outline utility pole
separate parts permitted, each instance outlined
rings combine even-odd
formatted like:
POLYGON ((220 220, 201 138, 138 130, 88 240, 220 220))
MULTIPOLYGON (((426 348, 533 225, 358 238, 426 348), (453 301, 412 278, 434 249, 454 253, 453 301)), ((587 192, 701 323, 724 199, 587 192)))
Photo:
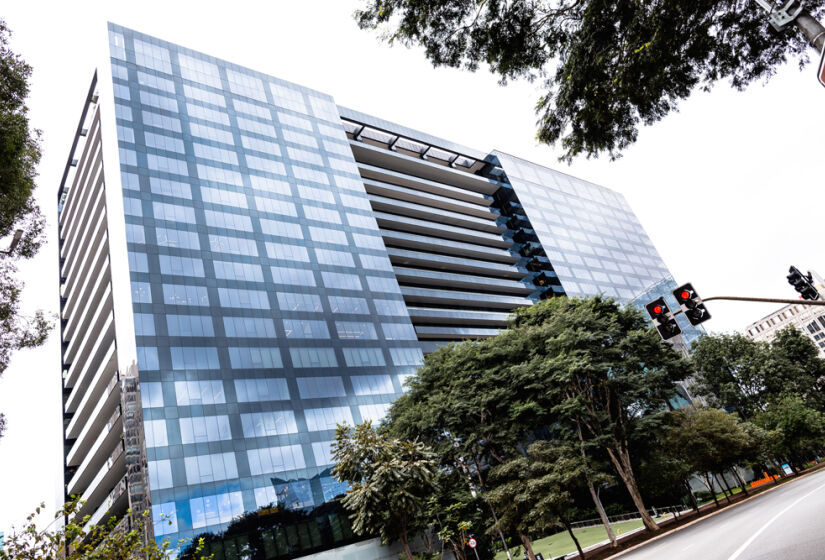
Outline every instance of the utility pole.
POLYGON ((773 0, 754 0, 758 5, 768 12, 768 22, 778 31, 783 31, 792 23, 802 34, 808 43, 816 50, 817 54, 822 53, 825 46, 825 27, 805 9, 802 0, 788 0, 780 5, 775 4, 773 0))

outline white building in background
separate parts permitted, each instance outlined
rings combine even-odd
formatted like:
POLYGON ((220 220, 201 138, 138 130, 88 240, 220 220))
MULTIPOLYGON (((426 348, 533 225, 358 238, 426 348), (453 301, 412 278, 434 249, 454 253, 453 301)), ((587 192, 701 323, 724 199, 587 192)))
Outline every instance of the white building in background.
POLYGON ((757 341, 771 341, 779 331, 790 326, 794 326, 809 336, 819 348, 820 356, 825 358, 825 306, 814 306, 798 304, 790 304, 753 323, 746 328, 746 335, 757 341))

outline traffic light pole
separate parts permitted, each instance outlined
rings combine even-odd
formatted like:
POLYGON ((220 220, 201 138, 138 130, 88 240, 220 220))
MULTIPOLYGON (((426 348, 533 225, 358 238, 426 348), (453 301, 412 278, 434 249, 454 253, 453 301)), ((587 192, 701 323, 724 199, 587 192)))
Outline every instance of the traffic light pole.
POLYGON ((825 306, 825 301, 821 300, 788 299, 776 298, 760 298, 752 297, 730 296, 711 296, 713 297, 703 298, 703 301, 722 300, 756 302, 771 303, 796 304, 804 305, 825 306))

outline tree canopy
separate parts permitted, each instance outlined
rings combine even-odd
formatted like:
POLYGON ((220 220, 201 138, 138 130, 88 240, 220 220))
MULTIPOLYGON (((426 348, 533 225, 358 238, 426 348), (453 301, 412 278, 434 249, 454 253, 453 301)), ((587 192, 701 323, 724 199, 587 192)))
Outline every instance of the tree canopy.
MULTIPOLYGON (((425 55, 434 65, 464 68, 473 71, 485 64, 504 81, 520 78, 543 80, 544 92, 536 104, 539 142, 560 144, 567 161, 578 155, 595 156, 606 152, 613 159, 637 139, 639 123, 653 124, 671 112, 697 88, 707 89, 725 78, 737 89, 772 76, 778 67, 794 56, 806 63, 806 40, 792 28, 778 34, 768 25, 766 12, 755 3, 726 0, 660 0, 653 2, 594 0, 366 0, 355 16, 361 29, 381 29, 385 41, 423 47, 425 55)), ((814 16, 822 15, 825 0, 811 0, 805 4, 814 16)))
POLYGON ((384 543, 400 541, 409 560, 414 560, 408 541, 422 528, 419 522, 433 489, 436 475, 437 460, 435 454, 420 441, 405 441, 379 434, 368 422, 355 427, 339 426, 333 446, 335 465, 332 472, 339 480, 349 483, 350 487, 342 501, 345 508, 352 512, 353 530, 359 535, 379 533, 384 543))
MULTIPOLYGON (((496 485, 488 476, 500 466, 524 458, 530 445, 539 439, 571 442, 579 450, 603 449, 651 530, 657 527, 647 513, 635 482, 629 440, 654 428, 675 391, 674 383, 689 375, 689 365, 658 337, 635 308, 620 306, 611 300, 598 297, 589 299, 557 298, 539 303, 516 314, 511 328, 490 339, 446 346, 427 356, 421 370, 409 381, 409 391, 392 405, 387 422, 391 434, 404 438, 419 437, 435 449, 444 465, 466 470, 478 486, 489 491, 496 485)), ((583 470, 595 480, 596 474, 583 470)))
POLYGON ((792 326, 778 332, 774 340, 770 342, 755 341, 740 334, 726 334, 701 337, 692 347, 692 360, 696 373, 694 389, 697 395, 705 397, 710 404, 734 410, 746 421, 767 410, 771 402, 789 394, 796 395, 812 406, 822 409, 825 405, 825 362, 819 357, 817 348, 811 339, 792 326))
MULTIPOLYGON (((96 524, 89 522, 89 516, 81 517, 76 516, 81 501, 68 502, 56 513, 54 522, 44 529, 36 527, 35 518, 41 511, 43 504, 28 516, 23 526, 6 534, 0 553, 0 560, 50 560, 59 558, 65 560, 132 560, 139 558, 146 560, 171 560, 177 557, 172 545, 167 541, 160 545, 153 539, 147 539, 144 526, 151 522, 149 511, 132 519, 131 527, 121 528, 117 518, 113 517, 96 524)), ((212 560, 211 556, 207 558, 202 554, 203 542, 191 543, 192 558, 198 560, 212 560)))
MULTIPOLYGON (((36 168, 41 156, 39 139, 41 133, 30 126, 26 102, 32 68, 8 47, 10 32, 4 21, 0 19, 0 240, 18 230, 22 232, 19 243, 7 254, 0 254, 0 375, 6 369, 14 350, 39 346, 44 342, 50 327, 44 315, 39 311, 30 317, 22 317, 19 312, 20 297, 23 285, 16 276, 17 270, 13 263, 17 258, 32 258, 44 242, 43 233, 45 223, 33 195, 35 187, 36 168)), ((3 428, 3 417, 0 413, 0 436, 3 428)))

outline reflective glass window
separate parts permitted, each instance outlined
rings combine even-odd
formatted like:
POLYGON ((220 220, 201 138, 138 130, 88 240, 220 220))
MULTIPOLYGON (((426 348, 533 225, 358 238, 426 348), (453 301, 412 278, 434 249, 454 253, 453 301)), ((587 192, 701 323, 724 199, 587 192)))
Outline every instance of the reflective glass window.
POLYGON ((344 339, 374 340, 378 338, 374 325, 370 322, 340 321, 336 321, 335 324, 337 332, 339 338, 344 339))
POLYGON ((243 347, 230 347, 228 350, 232 369, 269 369, 282 367, 282 363, 279 348, 243 347))
POLYGON ((299 224, 287 222, 272 220, 262 218, 259 220, 263 234, 296 239, 303 239, 303 232, 301 227, 299 224))
POLYGON ((198 286, 171 284, 163 284, 164 303, 171 305, 209 306, 209 301, 206 288, 202 286, 198 286))
POLYGON ((185 457, 184 460, 187 483, 191 485, 237 478, 238 475, 234 452, 227 453, 219 453, 185 457))
POLYGON ((240 281, 259 282, 263 282, 263 274, 260 265, 256 264, 242 263, 226 261, 213 261, 216 279, 222 279, 240 281))
POLYGON ((351 379, 354 389, 356 395, 371 395, 394 394, 395 390, 390 375, 370 375, 368 376, 352 376, 351 379))
POLYGON ((385 340, 417 340, 417 337, 415 329, 411 323, 381 323, 381 327, 385 340))
POLYGON ((215 441, 231 440, 232 437, 228 415, 217 415, 215 416, 200 416, 188 418, 179 418, 179 424, 182 444, 201 443, 215 441))
POLYGON ((152 303, 151 290, 150 284, 146 282, 131 282, 132 292, 132 299, 133 303, 152 303))
POLYGON ((189 504, 192 521, 192 526, 194 529, 221 524, 228 523, 244 513, 242 493, 238 491, 205 496, 188 500, 189 504))
POLYGON ((216 348, 206 347, 170 347, 170 351, 172 360, 172 369, 178 370, 189 369, 219 369, 220 367, 216 348))
POLYGON ((283 324, 286 338, 315 339, 326 339, 330 338, 329 332, 325 321, 318 320, 296 319, 283 319, 283 324))
POLYGON ((184 315, 166 314, 167 327, 169 336, 214 336, 214 331, 211 316, 201 315, 184 315))
POLYGON ((133 316, 134 320, 135 334, 138 336, 155 336, 154 314, 134 313, 133 316))
POLYGON ((347 424, 354 427, 354 421, 349 407, 329 407, 327 408, 304 409, 304 414, 308 430, 312 431, 335 430, 338 424, 347 424))
POLYGON ((316 248, 314 251, 318 264, 349 267, 352 268, 356 266, 352 255, 347 252, 316 248))
POLYGON ((347 367, 385 366, 386 364, 381 348, 344 348, 343 351, 347 367))
POLYGON ((394 365, 399 366, 420 366, 423 360, 423 355, 420 349, 416 348, 390 348, 391 357, 394 365))
POLYGON ((223 288, 218 288, 220 305, 224 307, 231 307, 251 309, 270 309, 266 291, 223 288))
POLYGON ((407 309, 405 303, 401 300, 374 299, 373 302, 379 315, 392 316, 407 316, 407 309))
POLYGON ((356 275, 323 271, 321 273, 323 282, 325 287, 347 290, 362 290, 363 288, 360 278, 356 275))
POLYGON ((301 445, 288 445, 290 446, 271 447, 258 449, 248 450, 247 453, 250 469, 252 475, 271 474, 305 468, 306 464, 304 458, 301 445))
POLYGON ((327 377, 313 377, 297 378, 297 382, 300 396, 303 399, 338 397, 346 397, 346 392, 344 388, 342 377, 338 376, 331 376, 327 377))
POLYGON ((210 234, 209 236, 210 248, 213 252, 234 254, 248 256, 258 256, 257 244, 254 240, 243 238, 210 234))
POLYGON ((266 247, 269 258, 281 260, 303 262, 310 262, 309 255, 307 249, 302 246, 280 243, 266 242, 266 247))
POLYGON ((160 227, 155 227, 157 246, 164 246, 195 250, 200 250, 200 246, 198 234, 194 232, 160 227))
POLYGON ((231 317, 223 317, 224 326, 227 337, 252 338, 276 338, 276 333, 273 319, 265 318, 231 317))
POLYGON ((206 405, 226 403, 223 386, 223 382, 219 380, 201 380, 199 381, 179 381, 174 383, 175 389, 177 406, 202 405, 206 405))
POLYGON ((287 385, 286 380, 278 378, 268 378, 266 379, 235 379, 234 382, 238 402, 261 402, 270 401, 289 400, 290 396, 287 385))
POLYGON ((155 370, 159 369, 159 365, 157 349, 156 347, 143 347, 139 346, 136 348, 138 365, 139 369, 144 370, 155 370))
POLYGON ((295 293, 287 292, 278 292, 277 296, 279 308, 285 311, 301 311, 318 312, 322 311, 321 301, 319 296, 314 294, 295 293))
POLYGON ((189 184, 188 184, 177 181, 155 177, 149 177, 151 193, 174 197, 188 199, 192 199, 191 188, 189 184))
POLYGON ((168 441, 166 425, 166 420, 145 420, 143 421, 146 446, 147 448, 163 446, 168 446, 168 441))
POLYGON ((150 486, 151 489, 160 489, 171 488, 173 484, 171 469, 171 463, 167 458, 166 460, 148 461, 147 465, 148 469, 150 486))
POLYGON ((298 432, 293 411, 289 410, 283 411, 275 411, 245 414, 241 414, 241 420, 244 436, 248 438, 255 437, 279 436, 298 432))
POLYGON ((160 407, 164 406, 164 402, 161 383, 157 382, 140 382, 141 403, 143 408, 147 408, 160 407))
POLYGON ((292 286, 315 286, 316 283, 313 271, 306 269, 299 269, 273 266, 271 269, 274 284, 282 284, 292 286))
POLYGON ((194 277, 204 277, 204 272, 202 260, 192 258, 176 256, 163 255, 159 255, 160 270, 162 274, 194 277))
POLYGON ((328 296, 328 299, 332 313, 361 314, 368 314, 369 310, 366 299, 356 297, 334 296, 328 296))
POLYGON ((334 350, 330 348, 290 348, 290 356, 294 368, 300 368, 338 367, 338 365, 334 350))

